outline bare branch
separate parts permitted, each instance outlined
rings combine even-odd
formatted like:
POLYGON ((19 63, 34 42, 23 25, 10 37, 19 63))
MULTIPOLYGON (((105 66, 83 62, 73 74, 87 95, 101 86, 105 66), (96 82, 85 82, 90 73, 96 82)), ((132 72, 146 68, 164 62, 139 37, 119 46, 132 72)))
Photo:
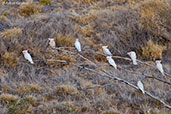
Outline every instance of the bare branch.
MULTIPOLYGON (((140 89, 138 87, 128 81, 125 80, 113 75, 114 74, 111 74, 107 73, 104 69, 103 72, 107 75, 103 75, 103 76, 113 79, 123 82, 128 85, 136 89, 140 89)), ((102 76, 101 73, 98 72, 92 69, 85 67, 75 64, 61 60, 48 59, 47 61, 53 61, 60 62, 72 65, 76 66, 80 68, 82 68, 89 71, 96 73, 101 76, 102 76)), ((145 90, 145 94, 158 101, 164 105, 166 107, 171 109, 171 106, 165 103, 165 102, 158 98, 154 96, 146 91, 145 90)))
POLYGON ((87 60, 87 61, 95 66, 97 66, 95 63, 85 57, 79 53, 78 54, 79 56, 84 59, 87 60))
POLYGON ((167 84, 171 85, 171 82, 166 81, 159 78, 155 76, 145 74, 137 73, 139 72, 134 72, 124 69, 120 67, 117 68, 121 68, 119 69, 123 70, 130 73, 140 75, 145 76, 145 78, 152 78, 167 84))

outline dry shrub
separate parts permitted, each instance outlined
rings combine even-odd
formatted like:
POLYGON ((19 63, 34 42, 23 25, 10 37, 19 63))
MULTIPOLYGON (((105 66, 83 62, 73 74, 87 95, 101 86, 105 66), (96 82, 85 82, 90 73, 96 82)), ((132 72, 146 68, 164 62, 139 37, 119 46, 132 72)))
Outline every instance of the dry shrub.
POLYGON ((5 70, 1 69, 0 70, 0 78, 2 83, 4 81, 1 79, 5 79, 3 78, 8 76, 8 74, 5 70))
POLYGON ((21 4, 19 7, 19 14, 23 16, 30 16, 34 14, 41 13, 42 11, 42 9, 33 4, 21 4))
POLYGON ((0 99, 1 97, 1 102, 4 104, 8 104, 11 103, 16 102, 20 99, 18 97, 11 94, 1 94, 0 99))
POLYGON ((75 87, 71 85, 61 85, 57 87, 56 86, 55 90, 58 95, 67 95, 76 96, 80 93, 79 92, 76 87, 75 87))
POLYGON ((7 29, 4 31, 0 33, 0 34, 4 39, 9 40, 14 39, 12 38, 19 37, 22 33, 22 29, 20 28, 14 28, 12 29, 7 29))
POLYGON ((154 60, 158 59, 162 59, 162 52, 167 48, 164 46, 160 46, 162 45, 154 44, 151 40, 147 42, 147 46, 143 47, 142 50, 142 56, 147 59, 151 59, 154 60))
POLYGON ((30 91, 28 89, 23 87, 24 88, 19 88, 15 90, 16 93, 20 95, 23 94, 28 93, 30 91))
POLYGON ((46 5, 44 6, 48 5, 51 5, 52 0, 41 0, 38 2, 42 5, 46 5))
POLYGON ((69 47, 74 46, 75 39, 68 35, 69 36, 63 36, 65 35, 58 34, 57 36, 57 40, 56 45, 58 46, 62 46, 65 47, 63 46, 69 47))
POLYGON ((166 30, 165 26, 171 26, 171 21, 168 20, 171 18, 171 9, 167 4, 160 0, 152 0, 149 2, 145 2, 143 3, 143 7, 141 13, 141 17, 143 28, 156 34, 159 34, 166 30))
POLYGON ((11 90, 12 88, 8 85, 4 85, 3 84, 2 89, 3 92, 7 92, 11 90))
POLYGON ((97 19, 97 16, 95 15, 85 15, 83 16, 77 17, 76 20, 79 24, 83 24, 93 21, 97 19))
POLYGON ((127 0, 117 0, 117 2, 122 3, 123 3, 127 0))
POLYGON ((80 29, 79 31, 84 37, 89 36, 90 36, 94 33, 94 29, 95 25, 93 24, 89 24, 85 26, 80 29))
POLYGON ((104 88, 100 88, 96 87, 98 88, 94 89, 94 94, 97 96, 102 96, 106 93, 104 88))
POLYGON ((9 105, 8 104, 8 109, 7 113, 10 114, 23 114, 27 113, 28 114, 33 113, 33 107, 36 106, 37 100, 37 98, 31 95, 27 95, 29 96, 25 96, 24 98, 20 99, 20 101, 15 103, 13 103, 9 105))
MULTIPOLYGON (((53 61, 49 61, 48 63, 47 61, 47 65, 50 67, 60 68, 65 66, 69 64, 67 64, 53 61)), ((57 57, 54 59, 59 60, 63 60, 67 62, 74 63, 76 62, 76 59, 72 57, 67 56, 63 56, 61 57, 57 57)))
POLYGON ((28 88, 32 91, 31 92, 37 93, 41 93, 42 91, 42 87, 38 86, 40 85, 34 84, 28 84, 28 88))
POLYGON ((30 103, 31 104, 35 104, 37 102, 37 98, 31 95, 28 95, 24 97, 24 100, 30 103))
POLYGON ((105 112, 102 114, 120 114, 118 112, 112 111, 111 112, 110 110, 105 112))
POLYGON ((15 53, 13 52, 6 52, 2 57, 2 61, 4 62, 5 66, 10 67, 16 67, 19 63, 19 61, 15 53))
POLYGON ((5 22, 9 22, 9 20, 6 16, 2 15, 1 17, 0 15, 0 20, 5 22))
POLYGON ((97 1, 95 0, 74 0, 75 2, 80 3, 87 3, 87 4, 97 1))
POLYGON ((96 60, 99 62, 106 62, 107 60, 106 61, 106 56, 98 54, 94 54, 95 61, 96 60))

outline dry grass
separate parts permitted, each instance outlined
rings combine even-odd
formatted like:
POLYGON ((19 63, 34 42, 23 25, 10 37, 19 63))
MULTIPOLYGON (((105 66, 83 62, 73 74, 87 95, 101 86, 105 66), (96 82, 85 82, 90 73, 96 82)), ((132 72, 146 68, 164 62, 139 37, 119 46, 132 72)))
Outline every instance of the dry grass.
POLYGON ((92 15, 86 14, 88 15, 84 15, 76 18, 76 20, 79 24, 83 24, 93 21, 97 19, 97 16, 96 15, 92 15))
POLYGON ((24 100, 31 103, 32 104, 34 104, 38 101, 36 97, 31 95, 26 95, 28 96, 25 96, 24 100))
POLYGON ((12 88, 8 85, 3 85, 2 87, 2 91, 6 93, 7 92, 11 90, 12 88))
POLYGON ((5 53, 2 57, 2 61, 3 61, 5 66, 9 67, 13 67, 13 68, 17 66, 19 63, 19 59, 18 58, 14 52, 5 52, 5 53))
MULTIPOLYGON (((47 65, 50 67, 60 68, 65 66, 68 65, 68 64, 56 62, 54 61, 51 61, 47 62, 47 65)), ((60 57, 55 57, 56 60, 63 60, 67 62, 74 63, 76 62, 76 59, 72 57, 67 56, 64 56, 60 57)))
MULTIPOLYGON (((0 113, 13 114, 22 114, 26 113, 30 114, 35 113, 41 114, 62 113, 66 114, 75 113, 85 114, 94 113, 114 114, 117 113, 131 114, 136 113, 147 113, 147 111, 157 109, 156 113, 163 112, 167 113, 168 110, 162 105, 143 94, 139 91, 119 81, 108 79, 102 69, 109 73, 129 81, 134 85, 139 78, 143 78, 145 76, 130 73, 130 72, 136 72, 153 75, 157 72, 153 68, 148 66, 134 67, 130 66, 129 61, 120 59, 116 59, 117 65, 123 69, 114 70, 107 62, 106 57, 95 53, 92 50, 96 52, 103 53, 101 45, 108 45, 113 55, 127 57, 126 53, 132 49, 136 51, 140 59, 141 57, 140 52, 143 50, 144 55, 151 59, 153 58, 157 59, 161 57, 162 52, 158 52, 166 47, 169 52, 170 46, 169 44, 162 35, 159 37, 155 36, 158 30, 170 31, 159 25, 158 22, 169 26, 169 11, 168 7, 160 8, 159 4, 150 6, 148 6, 151 2, 135 0, 89 0, 86 1, 82 0, 53 0, 51 5, 45 2, 40 5, 43 0, 34 2, 31 0, 32 4, 26 5, 25 9, 20 7, 15 7, 6 5, 2 7, 2 11, 0 7, 0 14, 7 12, 5 15, 11 21, 7 22, 0 22, 0 31, 7 31, 4 29, 15 27, 23 28, 21 36, 17 37, 9 36, 9 39, 0 37, 0 45, 1 49, 0 60, 0 79, 2 83, 1 93, 3 94, 8 93, 19 96, 17 101, 8 104, 5 100, 0 103, 0 113), (36 64, 32 65, 28 62, 21 62, 13 69, 5 66, 12 66, 16 62, 8 63, 8 61, 13 61, 17 58, 25 61, 22 52, 23 49, 28 49, 36 64), (97 66, 93 65, 88 61, 79 56, 74 47, 74 43, 76 38, 79 38, 83 49, 82 55, 94 63, 97 63, 97 66), (57 47, 72 47, 74 48, 67 48, 53 49, 48 46, 48 37, 54 37, 57 47), (75 66, 56 62, 45 61, 48 59, 64 60, 82 66, 79 68, 75 66), (42 8, 42 14, 35 14, 40 12, 37 12, 32 10, 35 8, 42 8), (160 44, 156 44, 149 41, 145 47, 145 43, 150 39, 156 42, 161 41, 160 44), (153 24, 146 21, 154 21, 154 26, 154 27, 145 23, 153 24), (86 67, 99 73, 97 73, 85 70, 86 67), (133 9, 134 5, 134 1, 136 5, 136 9, 133 9), (16 9, 16 16, 12 17, 14 13, 16 9), (114 84, 105 86, 105 84, 113 83, 114 84), (126 73, 125 68, 130 71, 126 73), (150 20, 150 16, 152 16, 153 20, 150 20), (10 59, 12 54, 14 59, 10 59), (6 9, 10 6, 10 10, 6 9), (147 24, 148 28, 144 28, 147 24), (155 28, 155 32, 151 29, 155 28), (10 11, 13 11, 12 16, 10 11), (104 87, 99 87, 100 84, 104 87)), ((160 98, 169 104, 170 102, 168 90, 169 85, 159 82, 155 83, 153 79, 148 80, 144 79, 143 82, 147 91, 160 98)), ((167 60, 166 51, 163 53, 164 57, 164 64, 167 60)), ((169 69, 169 65, 165 65, 165 70, 169 69)))
POLYGON ((33 4, 21 4, 19 7, 19 14, 22 16, 26 16, 24 17, 29 16, 30 16, 34 14, 41 13, 42 11, 42 9, 37 6, 33 4))
POLYGON ((1 101, 4 105, 5 104, 13 103, 18 101, 20 99, 16 96, 11 94, 2 94, 0 95, 1 101))
POLYGON ((58 95, 67 95, 76 96, 80 93, 79 92, 76 87, 75 87, 72 85, 61 85, 57 87, 56 86, 55 90, 58 95))
POLYGON ((94 54, 95 61, 96 60, 99 62, 107 62, 106 58, 107 57, 99 54, 94 54))
POLYGON ((11 29, 7 29, 4 31, 0 33, 0 34, 4 39, 9 40, 13 39, 14 38, 19 37, 22 33, 22 29, 20 28, 13 28, 11 29))
POLYGON ((30 92, 37 93, 41 93, 42 91, 42 87, 41 87, 37 84, 28 84, 28 88, 32 91, 30 92))
POLYGON ((85 26, 80 29, 79 32, 85 37, 90 36, 95 32, 94 29, 95 25, 93 24, 89 24, 85 26))
POLYGON ((98 0, 72 0, 75 2, 80 3, 78 4, 85 3, 89 4, 96 1, 98 0))
POLYGON ((8 105, 8 108, 7 113, 12 114, 20 114, 29 113, 33 113, 33 109, 35 109, 33 107, 35 106, 37 102, 37 98, 31 95, 28 95, 23 98, 19 100, 21 101, 17 102, 16 102, 12 104, 8 105))
POLYGON ((10 21, 6 16, 2 15, 1 14, 0 19, 1 21, 8 22, 10 21))
POLYGON ((29 93, 29 89, 28 89, 24 87, 23 88, 19 88, 15 90, 16 93, 20 95, 24 94, 29 93))
POLYGON ((52 0, 41 0, 38 2, 42 5, 46 5, 44 6, 48 5, 51 5, 52 0))
POLYGON ((144 28, 149 31, 153 32, 155 34, 160 34, 164 31, 166 30, 165 26, 171 26, 171 22, 169 20, 171 17, 171 9, 167 4, 160 0, 153 0, 149 2, 145 2, 143 5, 143 7, 141 13, 141 17, 143 28, 144 28))
POLYGON ((63 35, 59 34, 55 37, 57 38, 56 44, 57 46, 61 46, 66 47, 64 46, 69 47, 75 46, 74 45, 75 39, 72 37, 68 35, 69 36, 65 36, 63 35))
POLYGON ((154 44, 151 40, 147 42, 147 46, 143 47, 142 50, 142 56, 147 59, 151 59, 154 60, 158 59, 162 59, 162 52, 167 48, 164 46, 160 46, 162 45, 154 44))

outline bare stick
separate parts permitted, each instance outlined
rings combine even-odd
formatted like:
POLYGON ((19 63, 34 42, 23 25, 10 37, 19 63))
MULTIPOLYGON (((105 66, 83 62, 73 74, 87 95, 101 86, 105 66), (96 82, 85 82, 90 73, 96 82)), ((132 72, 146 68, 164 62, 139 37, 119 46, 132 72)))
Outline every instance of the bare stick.
POLYGON ((95 63, 85 57, 79 53, 77 54, 82 58, 86 60, 92 64, 96 66, 97 66, 95 63))
POLYGON ((124 69, 120 67, 117 68, 121 68, 119 69, 123 70, 130 73, 140 75, 145 76, 145 78, 152 78, 157 80, 168 84, 171 85, 171 82, 166 81, 154 76, 145 74, 141 74, 136 72, 134 72, 124 69))

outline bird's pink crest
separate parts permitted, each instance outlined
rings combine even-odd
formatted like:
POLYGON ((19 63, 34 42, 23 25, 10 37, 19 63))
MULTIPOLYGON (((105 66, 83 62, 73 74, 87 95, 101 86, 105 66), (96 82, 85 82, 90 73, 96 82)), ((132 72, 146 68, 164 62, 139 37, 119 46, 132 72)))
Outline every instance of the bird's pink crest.
POLYGON ((156 63, 157 64, 161 63, 161 60, 157 60, 156 63))
POLYGON ((130 56, 131 56, 131 52, 126 53, 130 56))
POLYGON ((29 51, 26 50, 22 51, 24 55, 28 53, 28 52, 29 51))

